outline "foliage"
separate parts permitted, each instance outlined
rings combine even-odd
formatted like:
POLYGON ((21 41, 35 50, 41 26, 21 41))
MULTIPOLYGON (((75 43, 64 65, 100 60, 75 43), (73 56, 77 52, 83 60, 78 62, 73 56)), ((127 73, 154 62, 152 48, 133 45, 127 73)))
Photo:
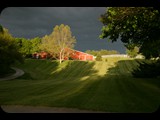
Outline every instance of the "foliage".
POLYGON ((23 61, 22 55, 21 55, 17 46, 16 45, 16 41, 15 43, 14 38, 10 35, 12 34, 9 34, 8 30, 2 27, 3 29, 2 31, 1 29, 0 36, 0 75, 6 74, 9 70, 11 65, 16 61, 18 61, 22 63, 23 61))
POLYGON ((99 54, 100 55, 106 55, 115 54, 119 54, 119 52, 115 50, 106 50, 103 49, 99 50, 87 50, 86 53, 96 56, 99 54))
POLYGON ((2 26, 0 24, 0 33, 3 33, 4 31, 2 26))
POLYGON ((30 57, 31 55, 31 42, 28 40, 24 38, 22 38, 22 46, 20 50, 21 52, 24 56, 25 57, 30 57))
POLYGON ((37 37, 36 37, 32 39, 30 39, 31 45, 31 52, 32 54, 36 52, 40 52, 40 50, 41 38, 37 37))
POLYGON ((59 59, 59 60, 61 64, 62 60, 64 60, 65 57, 69 57, 69 49, 74 47, 74 44, 76 41, 75 37, 73 36, 72 35, 70 28, 68 25, 61 24, 60 26, 56 25, 53 30, 53 32, 49 35, 47 35, 42 38, 42 42, 41 49, 48 52, 55 58, 59 59))
POLYGON ((160 14, 158 11, 151 7, 108 7, 107 10, 105 14, 101 15, 100 20, 104 25, 102 29, 102 33, 100 36, 100 38, 108 38, 113 41, 111 42, 117 41, 118 38, 121 38, 121 40, 127 48, 128 49, 132 49, 136 46, 140 48, 139 52, 143 54, 146 58, 156 57, 160 56, 160 48, 159 50, 160 42, 160 14))
POLYGON ((40 50, 41 38, 37 37, 32 39, 20 38, 15 38, 15 40, 17 44, 18 48, 19 46, 20 54, 21 52, 23 56, 26 57, 31 57, 32 54, 36 52, 39 52, 40 50))
POLYGON ((95 60, 98 61, 102 61, 102 58, 100 54, 97 55, 95 60))
POLYGON ((153 61, 155 62, 148 62, 150 63, 144 62, 139 62, 139 67, 138 68, 133 70, 132 73, 133 76, 137 78, 154 78, 160 76, 160 61, 155 61, 157 62, 153 61))
POLYGON ((136 57, 138 55, 139 49, 136 45, 133 49, 127 49, 126 51, 127 55, 131 57, 132 58, 136 57))

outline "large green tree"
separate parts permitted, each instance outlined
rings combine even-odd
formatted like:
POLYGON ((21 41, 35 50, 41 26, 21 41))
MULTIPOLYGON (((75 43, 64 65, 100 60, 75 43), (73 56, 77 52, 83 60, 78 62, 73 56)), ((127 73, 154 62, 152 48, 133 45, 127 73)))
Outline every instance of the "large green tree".
POLYGON ((61 24, 60 26, 56 25, 53 30, 53 32, 49 35, 47 35, 42 38, 42 42, 41 49, 50 53, 54 58, 58 58, 60 62, 61 63, 64 58, 69 56, 68 51, 69 53, 68 48, 73 48, 76 41, 75 37, 73 36, 72 35, 70 28, 68 25, 61 24))
POLYGON ((21 52, 23 56, 26 57, 31 57, 32 54, 36 52, 39 52, 40 50, 41 38, 37 37, 31 39, 21 38, 15 38, 15 40, 17 44, 17 45, 19 48, 20 54, 21 52))
POLYGON ((41 38, 37 37, 34 38, 30 40, 31 44, 31 52, 32 54, 36 52, 39 52, 40 50, 41 38))
POLYGON ((16 61, 23 62, 23 58, 19 51, 19 50, 14 39, 11 34, 9 34, 8 30, 4 28, 1 25, 0 28, 0 75, 3 75, 9 72, 7 71, 9 70, 11 65, 16 61))
POLYGON ((102 29, 102 33, 99 38, 108 38, 113 42, 120 38, 121 40, 127 48, 128 49, 134 49, 135 46, 140 47, 139 52, 143 54, 146 58, 157 57, 159 57, 160 55, 160 15, 159 11, 151 7, 108 7, 105 14, 101 15, 100 20, 104 25, 102 29))
POLYGON ((20 53, 24 56, 22 57, 30 57, 31 55, 31 50, 32 46, 31 45, 31 41, 25 38, 15 38, 15 40, 17 43, 17 45, 19 48, 20 53))

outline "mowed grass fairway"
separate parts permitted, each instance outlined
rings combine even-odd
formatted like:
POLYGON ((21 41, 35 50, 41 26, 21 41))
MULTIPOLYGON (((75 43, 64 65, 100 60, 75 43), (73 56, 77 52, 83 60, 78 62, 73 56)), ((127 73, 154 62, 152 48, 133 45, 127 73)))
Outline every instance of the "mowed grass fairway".
POLYGON ((65 107, 82 109, 99 111, 114 112, 153 112, 157 110, 160 104, 160 78, 150 79, 145 79, 133 78, 131 74, 131 70, 137 66, 137 62, 135 60, 126 58, 108 58, 108 62, 102 61, 87 62, 83 61, 65 61, 59 65, 58 61, 43 60, 39 60, 29 59, 25 60, 25 64, 16 64, 15 66, 25 71, 25 74, 21 77, 17 79, 6 81, 0 81, 0 105, 21 105, 42 106, 65 107))

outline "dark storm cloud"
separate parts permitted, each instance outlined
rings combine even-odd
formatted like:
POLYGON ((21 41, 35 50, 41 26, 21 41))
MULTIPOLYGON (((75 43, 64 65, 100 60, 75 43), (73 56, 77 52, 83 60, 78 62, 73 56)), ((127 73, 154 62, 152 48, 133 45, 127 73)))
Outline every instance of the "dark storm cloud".
POLYGON ((104 13, 106 9, 105 7, 11 7, 4 9, 1 13, 0 20, 0 24, 4 27, 8 29, 11 34, 15 37, 22 37, 29 38, 38 37, 36 36, 42 37, 47 34, 49 34, 52 32, 55 25, 59 25, 63 23, 63 24, 68 25, 71 27, 72 34, 76 37, 77 41, 77 43, 75 46, 76 49, 84 51, 88 49, 96 49, 94 50, 103 49, 114 49, 119 51, 123 53, 125 52, 125 50, 121 42, 113 43, 108 43, 106 39, 102 40, 99 39, 99 35, 101 34, 102 23, 98 20, 100 16, 100 15, 104 13))

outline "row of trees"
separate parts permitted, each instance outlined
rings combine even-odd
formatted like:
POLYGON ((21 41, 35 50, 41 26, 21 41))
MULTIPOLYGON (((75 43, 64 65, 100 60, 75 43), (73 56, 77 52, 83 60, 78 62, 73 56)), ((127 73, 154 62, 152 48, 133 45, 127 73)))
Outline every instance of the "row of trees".
MULTIPOLYGON (((86 53, 96 56, 109 55, 116 54, 120 54, 118 51, 114 50, 106 50, 102 49, 100 50, 89 50, 85 51, 86 53)), ((132 58, 135 58, 139 53, 139 49, 136 45, 133 49, 126 49, 126 54, 132 58)))
POLYGON ((33 53, 41 51, 40 45, 41 43, 41 38, 37 37, 32 39, 20 38, 15 38, 15 42, 16 42, 18 49, 19 47, 19 51, 23 56, 24 57, 31 57, 31 56, 33 53))
POLYGON ((76 41, 75 37, 73 36, 72 35, 70 28, 68 25, 61 24, 60 26, 56 25, 53 30, 53 32, 49 35, 45 35, 45 36, 41 38, 37 37, 32 39, 18 38, 15 39, 19 48, 20 52, 25 57, 31 57, 32 54, 36 52, 45 51, 49 53, 55 59, 59 59, 60 63, 64 60, 65 57, 69 57, 69 50, 65 48, 73 48, 76 41))
POLYGON ((51 54, 51 56, 57 59, 59 59, 60 63, 61 63, 65 56, 69 57, 69 52, 68 48, 73 48, 76 41, 75 37, 73 36, 72 35, 70 28, 68 25, 61 24, 60 26, 55 26, 52 33, 41 38, 37 37, 32 39, 20 38, 15 38, 10 34, 9 34, 8 30, 4 28, 0 25, 0 69, 0 75, 2 75, 6 74, 12 64, 16 61, 18 61, 22 63, 26 57, 31 57, 32 54, 36 52, 43 51, 45 51, 51 54))
POLYGON ((119 54, 119 52, 115 50, 106 50, 102 49, 100 50, 89 50, 85 51, 86 53, 96 56, 101 55, 99 56, 104 55, 117 54, 119 54))

